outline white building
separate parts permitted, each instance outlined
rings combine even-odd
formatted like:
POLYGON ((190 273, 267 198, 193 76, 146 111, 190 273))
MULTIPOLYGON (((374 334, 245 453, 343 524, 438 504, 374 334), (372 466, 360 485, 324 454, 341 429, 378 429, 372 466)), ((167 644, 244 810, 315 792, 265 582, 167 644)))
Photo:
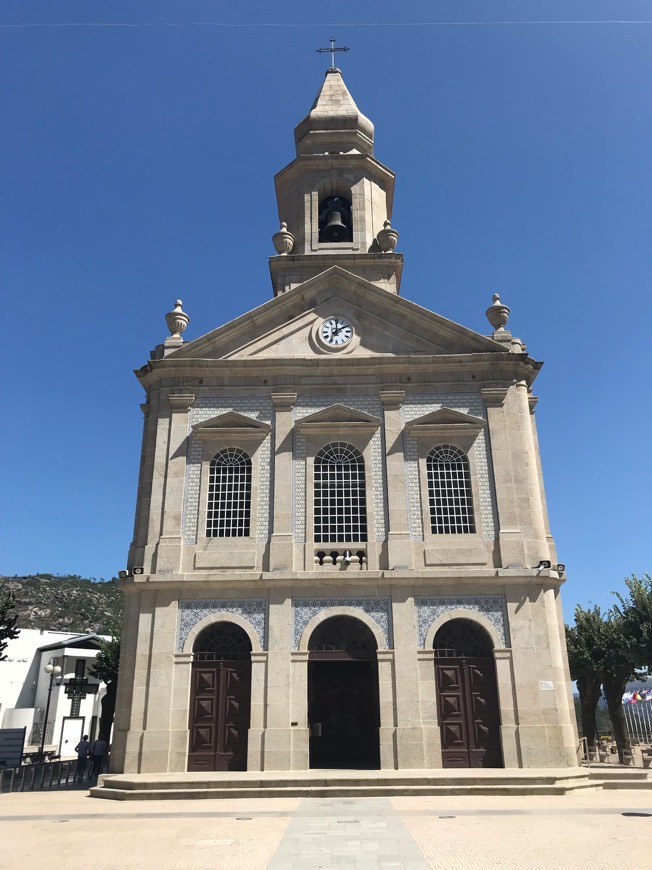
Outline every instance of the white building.
POLYGON ((21 629, 19 636, 8 643, 4 660, 0 661, 0 728, 26 728, 26 751, 39 749, 43 726, 45 729, 45 749, 65 757, 75 756, 74 749, 82 734, 97 737, 102 699, 107 687, 89 675, 103 638, 97 634, 72 635, 68 632, 21 629), (48 710, 48 694, 50 687, 50 675, 43 669, 49 664, 61 666, 61 673, 53 676, 48 710), (87 680, 86 692, 72 693, 71 680, 87 680))

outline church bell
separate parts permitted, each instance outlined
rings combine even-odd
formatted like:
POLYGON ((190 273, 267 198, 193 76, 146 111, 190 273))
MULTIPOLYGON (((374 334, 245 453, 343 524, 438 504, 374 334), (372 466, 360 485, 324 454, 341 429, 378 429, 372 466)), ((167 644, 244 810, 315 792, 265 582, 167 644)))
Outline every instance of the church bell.
POLYGON ((328 215, 326 224, 320 234, 319 242, 346 242, 351 241, 351 234, 349 229, 344 223, 340 212, 336 210, 331 210, 328 215))

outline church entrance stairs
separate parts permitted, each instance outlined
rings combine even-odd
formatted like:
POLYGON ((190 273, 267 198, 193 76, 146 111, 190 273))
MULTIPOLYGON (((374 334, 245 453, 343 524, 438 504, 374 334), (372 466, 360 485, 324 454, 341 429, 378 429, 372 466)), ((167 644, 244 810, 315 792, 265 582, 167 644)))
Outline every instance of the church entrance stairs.
POLYGON ((106 775, 90 793, 92 797, 116 800, 154 800, 169 799, 295 797, 343 798, 381 796, 526 795, 561 795, 575 790, 601 788, 603 783, 593 778, 586 769, 564 770, 470 770, 449 770, 377 771, 343 770, 278 771, 233 773, 121 774, 106 775))

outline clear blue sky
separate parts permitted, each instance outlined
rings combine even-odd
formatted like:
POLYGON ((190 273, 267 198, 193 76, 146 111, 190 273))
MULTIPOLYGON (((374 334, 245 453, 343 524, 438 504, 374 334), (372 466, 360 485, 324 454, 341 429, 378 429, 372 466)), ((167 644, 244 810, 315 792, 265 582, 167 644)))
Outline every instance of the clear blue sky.
POLYGON ((332 35, 352 49, 339 62, 353 97, 376 125, 376 156, 397 173, 394 217, 406 259, 402 295, 482 333, 490 330, 483 313, 496 290, 512 308, 510 327, 545 364, 536 384, 540 436, 548 498, 559 558, 569 566, 564 608, 569 618, 575 602, 608 604, 624 576, 652 569, 650 523, 650 378, 652 178, 652 24, 431 24, 427 21, 652 21, 651 3, 628 0, 505 0, 323 3, 160 0, 155 2, 3 0, 0 10, 0 132, 3 392, 0 573, 56 572, 108 577, 124 566, 132 532, 140 443, 142 390, 132 373, 167 334, 163 316, 179 295, 191 319, 185 338, 194 338, 271 298, 267 259, 277 222, 272 175, 293 159, 293 126, 305 115, 321 83, 327 60, 314 51, 332 35), (140 27, 8 27, 85 22, 155 25, 140 27), (276 26, 226 27, 191 22, 276 26), (417 26, 368 26, 395 22, 417 26))

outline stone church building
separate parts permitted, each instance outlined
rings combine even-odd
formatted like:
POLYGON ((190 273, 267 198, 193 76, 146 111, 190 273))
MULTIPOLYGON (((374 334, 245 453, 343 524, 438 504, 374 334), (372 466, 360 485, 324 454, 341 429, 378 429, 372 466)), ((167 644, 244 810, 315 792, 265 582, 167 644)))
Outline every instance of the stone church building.
POLYGON ((295 129, 296 156, 275 178, 281 228, 273 238, 276 255, 269 258, 273 299, 188 343, 180 336, 189 320, 180 303, 166 317, 171 334, 137 373, 146 395, 134 538, 123 583, 127 605, 111 769, 133 773, 236 770, 507 768, 576 767, 576 737, 559 593, 564 576, 549 528, 536 433, 532 386, 541 365, 505 327, 509 310, 494 296, 487 337, 429 311, 400 296, 403 259, 391 223, 395 174, 374 156, 374 124, 359 111, 337 69, 331 67, 310 111, 295 129))

